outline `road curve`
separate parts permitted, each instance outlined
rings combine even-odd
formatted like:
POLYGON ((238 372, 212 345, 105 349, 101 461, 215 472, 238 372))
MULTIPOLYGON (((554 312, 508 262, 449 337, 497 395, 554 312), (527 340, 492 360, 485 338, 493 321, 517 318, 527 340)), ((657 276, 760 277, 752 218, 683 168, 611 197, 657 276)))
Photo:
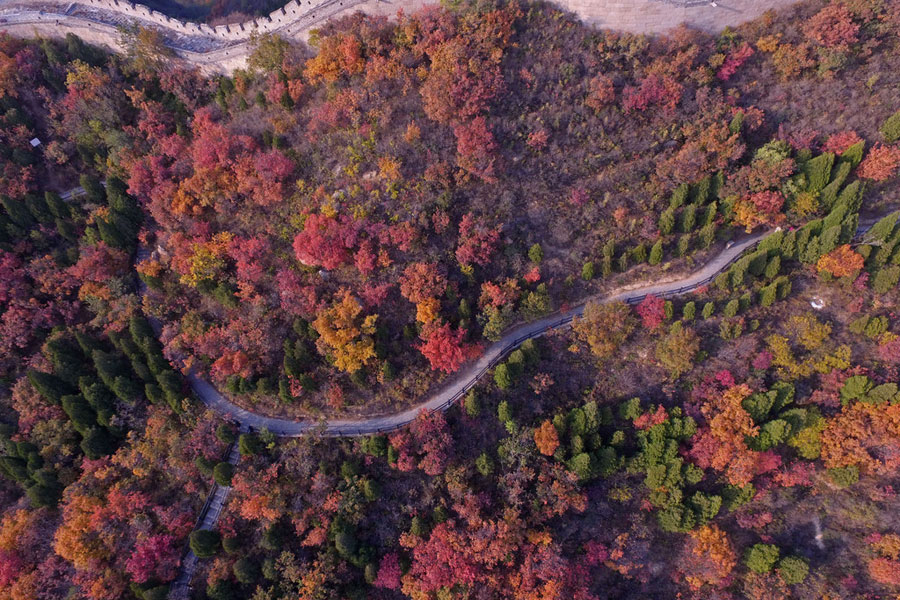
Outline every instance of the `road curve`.
MULTIPOLYGON (((412 421, 422 411, 444 410, 467 393, 469 389, 507 354, 526 340, 540 336, 551 330, 568 326, 573 318, 583 314, 585 302, 567 310, 512 328, 498 341, 490 345, 478 359, 467 364, 449 380, 420 403, 401 412, 357 420, 333 419, 318 421, 297 421, 260 415, 242 408, 229 401, 208 382, 195 374, 189 374, 187 378, 194 393, 210 408, 237 422, 243 430, 251 427, 256 430, 266 429, 279 436, 295 437, 314 432, 328 436, 343 437, 366 435, 394 430, 412 421)), ((638 302, 648 295, 671 296, 686 293, 706 284, 765 236, 768 232, 747 237, 727 247, 711 261, 685 278, 675 281, 655 284, 595 299, 603 302, 622 301, 629 303, 638 302)))
MULTIPOLYGON (((237 406, 226 398, 207 381, 193 373, 189 373, 186 378, 194 394, 210 408, 237 423, 242 431, 265 429, 280 437, 297 437, 311 433, 335 437, 348 437, 374 434, 395 430, 414 420, 421 411, 445 410, 462 397, 492 368, 504 357, 528 339, 535 338, 555 329, 568 327, 574 317, 582 316, 587 300, 575 306, 515 327, 506 332, 500 340, 491 344, 478 359, 467 364, 421 402, 401 412, 362 419, 325 419, 317 421, 298 421, 261 415, 237 406)), ((685 294, 707 284, 739 258, 746 251, 772 232, 762 232, 729 244, 710 261, 689 275, 679 280, 653 284, 589 300, 604 302, 620 301, 632 304, 639 302, 648 295, 667 297, 685 294)), ((873 217, 860 224, 856 233, 857 237, 868 230, 880 217, 873 217)), ((78 187, 61 193, 61 197, 66 200, 84 193, 82 188, 78 187)), ((136 260, 146 259, 151 254, 146 247, 138 249, 136 260)), ((160 326, 153 318, 149 320, 158 334, 160 326)), ((141 282, 139 289, 142 295, 147 287, 141 282)))

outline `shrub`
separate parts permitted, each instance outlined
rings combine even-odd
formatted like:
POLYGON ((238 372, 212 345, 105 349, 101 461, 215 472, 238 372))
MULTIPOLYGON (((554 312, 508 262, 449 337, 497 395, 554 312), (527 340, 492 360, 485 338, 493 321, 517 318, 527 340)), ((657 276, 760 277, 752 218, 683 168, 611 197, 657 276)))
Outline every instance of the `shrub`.
POLYGON ((220 545, 220 535, 218 532, 209 530, 196 530, 190 534, 189 541, 189 545, 192 552, 199 558, 208 558, 213 556, 218 552, 220 545))
POLYGON ((637 264, 647 262, 648 254, 645 243, 641 243, 632 250, 632 256, 637 264))
POLYGON ((225 444, 230 444, 234 442, 236 438, 233 428, 230 424, 222 423, 217 428, 215 434, 217 439, 221 442, 225 444))
POLYGON ((849 163, 854 167, 859 165, 863 158, 865 150, 865 141, 859 141, 846 149, 841 155, 841 160, 849 163))
POLYGON ((482 452, 476 459, 475 464, 476 468, 480 474, 486 477, 490 475, 493 471, 494 466, 492 461, 486 452, 482 452))
POLYGON ((710 176, 706 176, 697 183, 693 188, 693 195, 692 202, 698 205, 701 205, 707 202, 712 186, 712 180, 710 176))
POLYGON ((689 192, 689 188, 688 184, 682 184, 677 188, 675 189, 671 197, 670 204, 670 209, 674 210, 684 204, 688 197, 689 192))
POLYGON ((228 536, 222 538, 222 546, 226 553, 231 554, 236 554, 244 549, 244 542, 239 536, 228 536))
POLYGON ((739 287, 743 284, 749 263, 749 261, 745 259, 741 259, 734 264, 729 271, 731 284, 735 288, 739 287))
POLYGON ((865 239, 866 243, 882 242, 887 240, 892 234, 897 223, 898 217, 900 213, 894 212, 881 219, 866 232, 865 239))
POLYGON ((227 462, 220 462, 213 468, 213 478, 218 485, 225 487, 230 487, 234 471, 234 466, 227 462))
POLYGON ((257 564, 253 561, 245 557, 240 559, 234 563, 232 570, 238 582, 245 585, 253 584, 259 576, 259 569, 257 564))
POLYGON ((855 465, 832 468, 828 470, 829 478, 838 486, 842 488, 848 487, 856 483, 859 479, 859 468, 855 465))
POLYGON ((835 156, 830 153, 825 153, 811 159, 804 164, 802 172, 806 175, 807 181, 807 191, 814 192, 819 192, 828 184, 835 156))
POLYGON ((140 597, 144 600, 167 600, 169 593, 169 587, 164 585, 147 589, 140 597))
POLYGON ((688 233, 692 231, 696 223, 696 212, 697 206, 694 204, 688 204, 683 210, 681 216, 680 229, 682 233, 688 233))
POLYGON ((716 223, 710 222, 701 229, 699 235, 701 247, 704 249, 708 248, 715 242, 717 231, 716 223))
POLYGON ((568 461, 567 467, 578 476, 580 480, 584 481, 590 479, 594 473, 591 457, 589 454, 583 452, 576 455, 568 461))
POLYGON ((761 306, 766 307, 771 306, 775 302, 776 298, 776 292, 777 290, 775 285, 770 285, 764 287, 760 289, 760 302, 761 306))
POLYGON ((512 412, 507 401, 503 400, 498 405, 498 418, 501 423, 509 422, 513 420, 512 412))
POLYGON ((744 560, 747 567, 754 572, 762 574, 770 572, 778 560, 780 552, 777 546, 769 544, 755 544, 746 552, 744 560))
POLYGON ((730 318, 735 317, 739 309, 740 304, 738 299, 731 299, 725 306, 723 313, 724 318, 730 318))
POLYGON ((764 270, 764 277, 769 280, 771 280, 778 276, 781 266, 781 258, 778 254, 769 259, 764 270))

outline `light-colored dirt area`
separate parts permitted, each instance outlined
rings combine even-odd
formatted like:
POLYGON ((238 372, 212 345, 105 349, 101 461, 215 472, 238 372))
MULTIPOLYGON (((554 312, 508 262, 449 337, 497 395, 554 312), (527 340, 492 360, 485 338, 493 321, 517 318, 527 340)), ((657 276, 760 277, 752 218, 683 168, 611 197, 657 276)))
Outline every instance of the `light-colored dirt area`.
MULTIPOLYGON (((62 37, 71 32, 91 43, 118 50, 118 27, 133 22, 158 29, 178 56, 208 73, 229 72, 244 65, 250 49, 248 42, 252 33, 275 33, 287 38, 306 41, 311 32, 328 20, 361 11, 367 14, 393 16, 399 11, 412 12, 430 3, 422 0, 294 0, 265 17, 242 23, 213 27, 208 25, 178 21, 141 5, 119 0, 84 0, 73 2, 57 0, 0 0, 0 30, 22 37, 38 35, 62 37)), ((791 5, 795 0, 719 0, 708 2, 693 0, 558 0, 557 4, 586 22, 599 27, 638 33, 659 33, 683 23, 708 31, 717 31, 758 17, 766 11, 791 5)))

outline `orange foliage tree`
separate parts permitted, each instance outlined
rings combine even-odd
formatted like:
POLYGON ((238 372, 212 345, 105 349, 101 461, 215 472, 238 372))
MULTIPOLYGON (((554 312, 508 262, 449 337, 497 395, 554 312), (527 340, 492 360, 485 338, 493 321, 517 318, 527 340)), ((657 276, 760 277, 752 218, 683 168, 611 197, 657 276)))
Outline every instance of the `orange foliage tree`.
POLYGON ((694 590, 699 589, 705 585, 719 586, 724 584, 737 563, 737 556, 728 538, 727 534, 715 525, 707 525, 689 533, 682 559, 685 579, 694 590))
POLYGON ((534 441, 540 453, 546 456, 552 456, 560 444, 556 428, 550 420, 546 420, 534 431, 534 441))
POLYGON ((817 263, 817 268, 820 273, 825 272, 829 273, 834 277, 838 278, 855 274, 862 269, 864 262, 863 257, 852 249, 849 245, 845 244, 836 248, 827 254, 823 255, 817 263))
POLYGON ((749 413, 743 407, 741 402, 752 393, 748 385, 743 384, 732 386, 723 393, 720 398, 706 401, 701 405, 701 412, 707 420, 708 429, 699 433, 691 453, 701 467, 705 468, 710 467, 724 472, 730 484, 742 487, 751 482, 756 473, 755 465, 757 458, 747 445, 745 438, 757 436, 758 430, 749 413))
POLYGON ((900 404, 877 405, 861 401, 856 401, 842 409, 840 413, 827 423, 821 437, 822 447, 822 458, 828 468, 856 466, 863 472, 877 475, 893 472, 900 464, 900 404))

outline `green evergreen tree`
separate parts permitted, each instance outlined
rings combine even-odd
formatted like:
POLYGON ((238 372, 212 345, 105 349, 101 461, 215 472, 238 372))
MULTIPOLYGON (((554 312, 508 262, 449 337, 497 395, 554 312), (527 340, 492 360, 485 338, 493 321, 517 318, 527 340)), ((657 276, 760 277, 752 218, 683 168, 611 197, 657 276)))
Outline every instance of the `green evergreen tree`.
POLYGON ((670 202, 670 209, 675 210, 684 204, 688 197, 689 191, 689 185, 685 183, 678 186, 673 192, 670 202))
POLYGON ((762 574, 771 572, 773 568, 778 560, 780 553, 778 547, 771 544, 756 544, 748 549, 745 555, 744 561, 747 567, 754 572, 762 574))
POLYGON ((900 109, 883 122, 879 130, 882 134, 886 143, 892 143, 900 139, 900 109))
POLYGON ((218 485, 225 487, 230 487, 234 473, 234 466, 227 462, 220 462, 213 468, 213 478, 218 485))
POLYGON ((660 234, 664 236, 668 235, 673 231, 675 223, 675 216, 674 211, 670 208, 661 213, 658 223, 660 234))
POLYGON ((193 553, 199 558, 209 558, 215 555, 218 551, 221 545, 221 538, 218 532, 210 530, 196 530, 190 534, 189 541, 189 545, 193 553))
POLYGON ((829 182, 832 168, 835 158, 832 153, 825 153, 807 161, 803 166, 801 172, 806 175, 807 183, 807 191, 814 192, 820 192, 829 182))
POLYGON ((648 261, 650 265, 656 266, 662 261, 663 255, 662 239, 658 239, 651 248, 648 261))
POLYGON ((809 566, 807 560, 801 557, 793 556, 787 556, 778 561, 776 570, 787 585, 795 585, 803 582, 809 574, 809 566))
POLYGON ((680 222, 680 229, 682 233, 690 233, 693 229, 696 223, 696 212, 697 206, 694 204, 689 204, 682 210, 680 222))
POLYGON ((591 281, 594 277, 594 264, 592 261, 588 261, 583 264, 581 276, 584 281, 591 281))

